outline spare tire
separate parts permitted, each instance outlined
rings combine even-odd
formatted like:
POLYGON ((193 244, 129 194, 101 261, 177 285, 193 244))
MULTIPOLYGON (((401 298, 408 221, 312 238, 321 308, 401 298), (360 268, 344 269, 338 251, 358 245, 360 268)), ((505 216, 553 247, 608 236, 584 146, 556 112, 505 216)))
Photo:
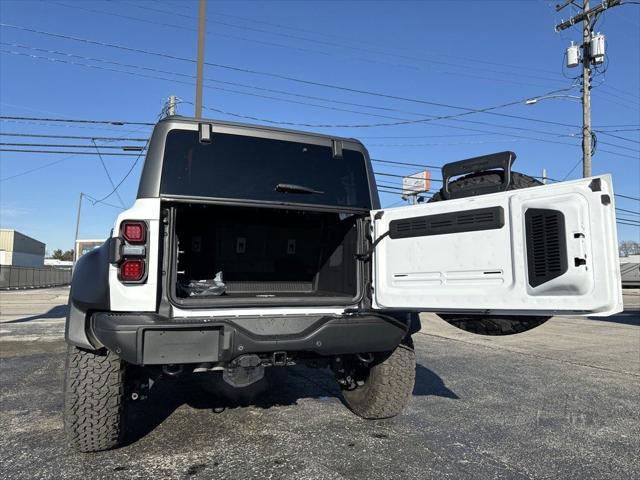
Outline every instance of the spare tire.
MULTIPOLYGON (((538 326, 547 321, 551 317, 543 316, 504 316, 437 313, 438 316, 452 325, 469 332, 487 335, 506 335, 524 332, 538 326)), ((459 178, 449 183, 449 192, 453 194, 458 191, 472 189, 479 186, 502 184, 503 172, 497 171, 486 171, 467 175, 459 178)), ((512 190, 532 187, 542 185, 542 183, 534 178, 518 172, 511 172, 511 180, 508 190, 512 190)), ((442 189, 431 197, 428 202, 445 201, 442 189)))

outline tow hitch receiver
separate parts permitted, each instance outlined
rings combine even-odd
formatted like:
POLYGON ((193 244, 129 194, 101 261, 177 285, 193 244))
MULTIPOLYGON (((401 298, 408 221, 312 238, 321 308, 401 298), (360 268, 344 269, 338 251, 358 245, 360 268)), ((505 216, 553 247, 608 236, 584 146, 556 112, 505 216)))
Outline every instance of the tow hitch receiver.
POLYGON ((274 352, 272 356, 272 365, 275 366, 286 366, 288 362, 287 353, 283 351, 278 351, 280 352, 274 352))

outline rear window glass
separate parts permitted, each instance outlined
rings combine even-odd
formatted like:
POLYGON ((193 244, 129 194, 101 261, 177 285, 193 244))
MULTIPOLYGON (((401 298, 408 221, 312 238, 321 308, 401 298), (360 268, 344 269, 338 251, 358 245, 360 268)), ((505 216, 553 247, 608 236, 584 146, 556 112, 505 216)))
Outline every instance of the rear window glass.
POLYGON ((333 159, 331 148, 317 145, 254 137, 214 133, 211 143, 200 143, 198 131, 173 130, 167 135, 161 182, 161 193, 171 195, 276 201, 361 208, 371 209, 371 205, 365 160, 362 153, 352 150, 343 150, 343 159, 333 159), (285 192, 275 190, 281 184, 304 187, 317 193, 292 192, 290 188, 285 192))

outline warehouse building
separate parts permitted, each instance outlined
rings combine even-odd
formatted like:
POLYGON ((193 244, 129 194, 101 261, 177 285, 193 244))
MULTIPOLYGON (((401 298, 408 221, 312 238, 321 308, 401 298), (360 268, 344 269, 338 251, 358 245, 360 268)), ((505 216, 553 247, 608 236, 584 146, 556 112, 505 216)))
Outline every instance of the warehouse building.
POLYGON ((43 267, 45 254, 45 243, 39 241, 12 229, 0 229, 0 265, 36 268, 43 267))

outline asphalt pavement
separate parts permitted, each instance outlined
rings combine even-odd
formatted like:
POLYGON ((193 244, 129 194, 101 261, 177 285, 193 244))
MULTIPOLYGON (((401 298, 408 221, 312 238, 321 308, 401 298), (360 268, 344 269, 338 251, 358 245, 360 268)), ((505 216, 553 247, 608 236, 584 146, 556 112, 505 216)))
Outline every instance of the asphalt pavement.
POLYGON ((62 426, 62 383, 65 347, 62 337, 67 288, 0 293, 0 478, 68 479, 83 478, 329 479, 472 478, 476 479, 593 478, 640 478, 638 455, 640 446, 640 290, 625 290, 625 313, 604 320, 557 316, 533 331, 510 337, 483 337, 460 331, 431 315, 423 315, 423 330, 414 336, 418 363, 413 401, 402 416, 382 421, 365 421, 353 415, 341 403, 339 390, 330 372, 299 367, 269 369, 265 380, 245 390, 227 389, 218 376, 207 374, 157 382, 148 400, 135 404, 130 411, 126 447, 96 454, 78 454, 66 448, 62 426))

